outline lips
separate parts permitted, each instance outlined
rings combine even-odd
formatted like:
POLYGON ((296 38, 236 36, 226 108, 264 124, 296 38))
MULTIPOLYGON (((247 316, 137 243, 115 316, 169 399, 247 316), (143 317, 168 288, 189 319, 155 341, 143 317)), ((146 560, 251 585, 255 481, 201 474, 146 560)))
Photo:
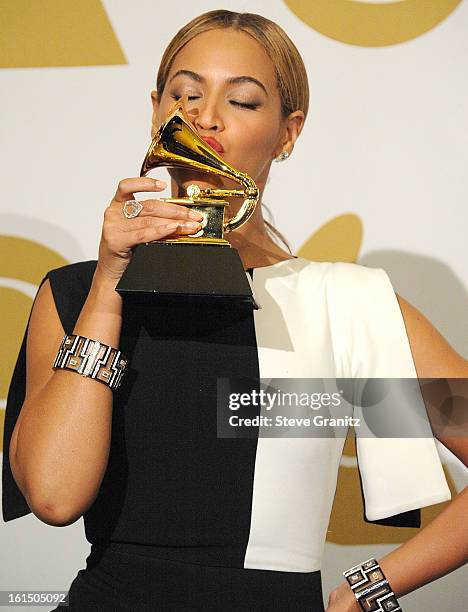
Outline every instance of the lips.
POLYGON ((224 150, 222 146, 216 139, 209 137, 203 137, 202 139, 209 145, 218 153, 223 154, 224 150))

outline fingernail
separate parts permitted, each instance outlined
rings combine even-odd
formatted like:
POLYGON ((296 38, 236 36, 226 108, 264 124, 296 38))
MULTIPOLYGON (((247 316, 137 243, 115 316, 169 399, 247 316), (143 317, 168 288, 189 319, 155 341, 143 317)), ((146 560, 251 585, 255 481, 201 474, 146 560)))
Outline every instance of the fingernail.
POLYGON ((163 188, 167 186, 167 183, 165 181, 157 179, 155 179, 155 183, 157 187, 159 187, 163 188))
POLYGON ((188 216, 192 219, 200 221, 202 221, 204 217, 203 216, 200 212, 194 210, 190 210, 188 213, 188 216))

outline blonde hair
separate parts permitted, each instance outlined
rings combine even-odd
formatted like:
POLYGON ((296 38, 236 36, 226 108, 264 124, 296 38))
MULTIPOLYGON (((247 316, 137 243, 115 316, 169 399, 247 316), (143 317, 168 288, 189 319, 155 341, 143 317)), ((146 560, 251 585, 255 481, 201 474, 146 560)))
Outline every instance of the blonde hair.
MULTIPOLYGON (((290 113, 296 110, 302 110, 306 119, 309 105, 309 91, 307 73, 301 56, 295 45, 281 27, 274 22, 260 15, 252 13, 242 13, 221 9, 207 12, 194 18, 179 30, 170 42, 163 54, 157 76, 157 94, 159 102, 163 92, 175 57, 185 44, 201 33, 215 29, 229 28, 242 31, 253 37, 265 50, 272 61, 275 69, 277 86, 281 102, 281 112, 282 118, 286 118, 290 113)), ((290 245, 280 232, 271 224, 265 220, 266 226, 274 235, 282 240, 292 254, 290 245)))

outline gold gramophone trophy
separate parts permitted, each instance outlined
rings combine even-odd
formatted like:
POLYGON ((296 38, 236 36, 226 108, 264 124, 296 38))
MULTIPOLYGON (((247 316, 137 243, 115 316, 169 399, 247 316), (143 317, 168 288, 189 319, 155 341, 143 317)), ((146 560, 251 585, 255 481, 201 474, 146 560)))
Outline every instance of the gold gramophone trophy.
POLYGON ((139 301, 156 297, 180 300, 195 298, 212 298, 220 302, 235 301, 251 304, 254 309, 258 308, 253 297, 251 287, 238 252, 223 236, 245 224, 254 212, 259 196, 258 188, 252 178, 230 166, 202 139, 191 123, 184 109, 187 99, 186 94, 174 104, 152 141, 142 165, 140 176, 144 176, 154 168, 163 166, 196 169, 232 179, 244 187, 238 190, 212 189, 201 190, 198 185, 189 185, 186 198, 161 198, 161 201, 180 204, 196 209, 204 216, 201 229, 194 234, 162 239, 138 245, 134 249, 131 260, 115 290, 124 297, 139 298, 139 301), (225 207, 229 204, 224 197, 242 197, 245 201, 236 215, 227 221, 224 220, 225 207))

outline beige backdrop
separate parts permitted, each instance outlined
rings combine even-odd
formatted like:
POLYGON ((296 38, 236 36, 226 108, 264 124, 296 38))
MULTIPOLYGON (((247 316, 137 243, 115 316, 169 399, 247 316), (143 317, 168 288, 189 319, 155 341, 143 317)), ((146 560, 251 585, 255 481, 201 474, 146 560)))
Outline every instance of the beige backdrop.
MULTIPOLYGON (((150 98, 159 59, 171 36, 194 15, 217 8, 260 13, 278 22, 292 38, 304 57, 310 80, 311 104, 307 122, 290 160, 274 166, 264 195, 277 227, 288 237, 296 253, 316 260, 349 261, 387 269, 397 292, 421 309, 461 354, 468 358, 468 280, 466 243, 468 168, 468 4, 466 0, 367 0, 290 0, 213 2, 180 0, 172 12, 167 3, 150 0, 82 0, 78 2, 1 0, 0 77, 2 96, 0 122, 5 145, 1 153, 3 185, 0 208, 0 441, 3 428, 3 410, 11 373, 37 285, 47 270, 69 262, 96 258, 103 211, 121 178, 136 175, 149 141, 150 98)), ((52 528, 31 515, 0 526, 0 589, 66 590, 89 552, 81 520, 67 528, 52 528)), ((341 581, 341 570, 373 555, 379 557, 418 531, 364 524, 353 441, 346 445, 328 537, 323 572, 325 594, 341 581)), ((463 568, 401 600, 407 611, 464 609, 464 589, 468 572, 463 568)), ((439 446, 453 494, 467 484, 467 470, 454 456, 439 446)), ((423 510, 425 524, 444 507, 443 503, 423 510)))

